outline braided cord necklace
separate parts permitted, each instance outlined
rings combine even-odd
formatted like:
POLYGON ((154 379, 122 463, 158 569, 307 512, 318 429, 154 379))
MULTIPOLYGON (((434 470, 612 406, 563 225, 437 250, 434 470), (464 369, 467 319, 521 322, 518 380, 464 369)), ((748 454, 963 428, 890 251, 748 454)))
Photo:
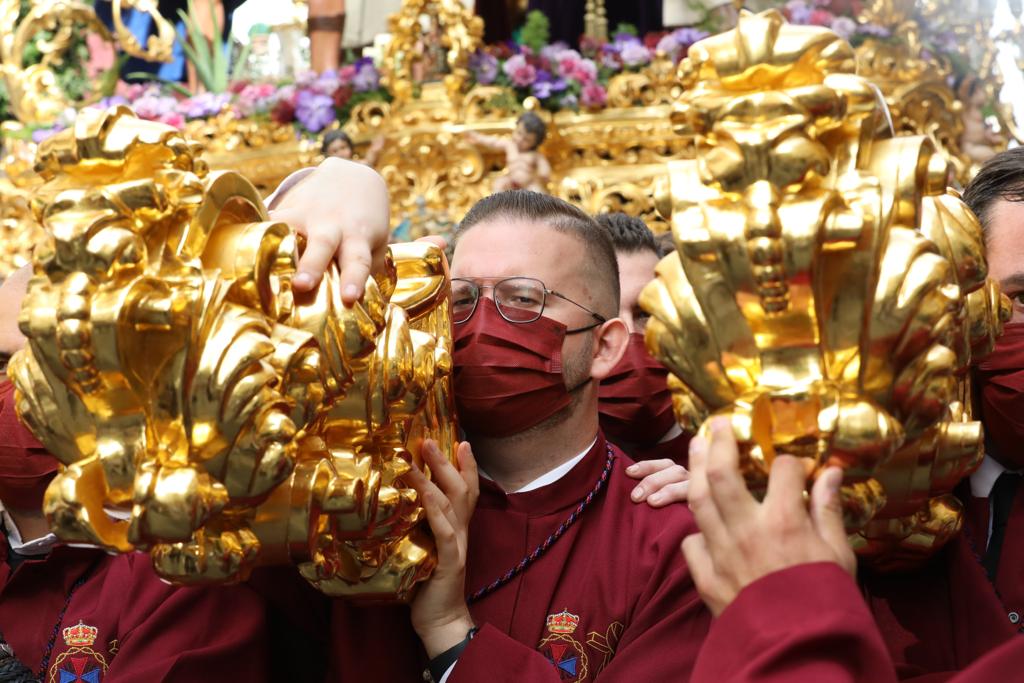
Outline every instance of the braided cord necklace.
POLYGON ((559 527, 531 552, 524 557, 520 562, 489 584, 470 595, 467 600, 467 604, 473 604, 503 586, 522 573, 546 552, 579 518, 584 511, 602 490, 608 479, 615 459, 615 455, 610 444, 606 444, 607 458, 604 468, 595 486, 559 527))
POLYGON ((62 623, 73 596, 78 589, 87 581, 99 563, 99 558, 90 565, 86 570, 72 585, 69 590, 62 608, 59 613, 43 655, 38 675, 40 681, 44 680, 56 640, 62 623))

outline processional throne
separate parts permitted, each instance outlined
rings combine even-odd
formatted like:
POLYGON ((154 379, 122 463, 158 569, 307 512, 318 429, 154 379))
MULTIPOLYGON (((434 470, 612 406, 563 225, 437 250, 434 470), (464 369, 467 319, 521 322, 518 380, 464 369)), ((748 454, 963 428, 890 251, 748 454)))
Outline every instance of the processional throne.
MULTIPOLYGON (((369 280, 365 297, 351 310, 342 306, 333 269, 311 300, 297 299, 289 286, 301 244, 286 226, 271 222, 253 185, 236 172, 209 172, 196 143, 168 126, 140 121, 124 108, 82 115, 74 127, 41 144, 35 168, 43 183, 32 198, 32 212, 45 232, 20 324, 30 344, 11 361, 19 414, 64 467, 47 492, 44 510, 60 537, 120 552, 147 550, 161 576, 181 584, 241 580, 259 563, 291 564, 326 594, 380 599, 406 597, 433 566, 431 545, 414 492, 402 480, 424 437, 438 438, 451 458, 455 444, 447 274, 443 255, 431 245, 393 245, 386 269, 369 280)), ((676 415, 684 429, 698 432, 711 414, 727 414, 742 448, 748 483, 762 490, 771 460, 779 451, 807 457, 812 475, 829 463, 844 467, 847 523, 860 554, 880 568, 908 567, 927 557, 959 530, 960 510, 949 490, 980 460, 981 426, 971 419, 967 367, 990 350, 1009 308, 988 278, 977 221, 955 195, 945 193, 948 163, 926 136, 895 136, 875 86, 855 73, 851 46, 826 29, 787 25, 776 11, 742 16, 738 29, 698 42, 680 68, 674 112, 661 122, 695 158, 650 165, 652 182, 667 189, 660 195, 643 194, 671 223, 677 251, 664 259, 641 301, 653 315, 647 344, 670 368, 676 415)), ((392 133, 401 150, 415 144, 434 149, 416 120, 458 133, 474 92, 450 107, 463 85, 449 78, 410 110, 399 101, 387 118, 410 126, 392 133)), ((461 198, 455 176, 425 173, 438 197, 461 198)))

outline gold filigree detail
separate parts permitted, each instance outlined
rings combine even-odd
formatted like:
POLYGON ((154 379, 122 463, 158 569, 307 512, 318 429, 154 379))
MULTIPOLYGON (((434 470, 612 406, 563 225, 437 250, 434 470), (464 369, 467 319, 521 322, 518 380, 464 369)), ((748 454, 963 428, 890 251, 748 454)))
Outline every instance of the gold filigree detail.
POLYGON ((393 246, 384 272, 368 281, 364 298, 350 309, 341 305, 339 272, 332 265, 314 296, 297 300, 290 289, 300 245, 286 225, 270 222, 257 190, 237 172, 208 172, 198 144, 167 125, 139 120, 123 107, 104 112, 83 111, 74 127, 40 144, 36 169, 47 182, 36 192, 32 209, 49 235, 38 251, 20 326, 30 342, 10 363, 20 415, 36 436, 66 467, 48 488, 43 509, 56 533, 66 541, 92 544, 114 552, 148 551, 160 576, 184 584, 243 580, 256 564, 291 562, 316 586, 328 594, 402 599, 433 567, 432 541, 422 528, 416 493, 401 480, 424 437, 437 438, 450 456, 456 443, 450 390, 451 350, 445 259, 438 248, 425 244, 393 246), (114 521, 105 512, 113 507, 127 513, 127 522, 114 521))
POLYGON ((744 472, 752 489, 763 492, 772 459, 778 452, 806 457, 815 472, 829 464, 843 466, 845 519, 851 531, 862 529, 877 542, 870 548, 858 543, 865 555, 882 563, 900 552, 904 561, 921 559, 949 539, 953 526, 933 523, 931 498, 944 494, 979 461, 980 432, 959 401, 968 364, 991 347, 1008 310, 988 281, 978 223, 957 197, 943 194, 948 164, 927 138, 879 135, 887 114, 871 83, 855 73, 853 48, 826 28, 788 25, 775 10, 755 15, 744 12, 736 29, 695 43, 681 69, 690 86, 673 115, 679 133, 697 140, 696 160, 671 162, 670 213, 677 252, 660 261, 657 280, 644 289, 640 302, 653 316, 646 333, 648 345, 670 368, 675 410, 684 429, 704 428, 709 414, 728 415, 741 448, 744 472), (895 536, 897 525, 887 521, 914 513, 913 535, 895 536))

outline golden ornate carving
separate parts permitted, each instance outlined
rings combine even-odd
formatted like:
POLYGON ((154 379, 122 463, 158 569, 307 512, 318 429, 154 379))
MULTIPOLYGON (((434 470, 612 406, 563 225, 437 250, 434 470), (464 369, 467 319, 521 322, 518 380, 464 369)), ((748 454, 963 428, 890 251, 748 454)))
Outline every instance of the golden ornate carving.
POLYGON ((853 48, 826 28, 787 25, 777 11, 743 14, 736 29, 696 43, 681 67, 688 87, 673 118, 681 134, 697 139, 697 159, 672 162, 669 207, 677 250, 658 265, 658 278, 643 291, 640 302, 653 316, 646 333, 649 347, 671 370, 676 413, 685 429, 698 429, 712 413, 728 415, 742 450, 744 474, 753 489, 762 491, 775 453, 807 457, 813 474, 829 463, 845 468, 844 505, 850 531, 865 530, 857 549, 881 565, 893 566, 924 558, 959 529, 960 516, 939 498, 979 462, 980 426, 970 420, 961 379, 972 358, 988 351, 1008 313, 1007 302, 988 281, 978 224, 957 197, 944 194, 948 163, 924 136, 891 138, 882 132, 887 113, 870 82, 856 74, 853 48))
MULTIPOLYGON (((13 114, 22 122, 37 124, 51 124, 67 107, 76 105, 62 91, 52 68, 61 63, 74 37, 93 32, 107 42, 114 42, 114 38, 96 15, 92 5, 76 0, 34 0, 25 16, 20 18, 21 0, 0 0, 0 63, 13 114), (34 42, 42 55, 40 63, 29 65, 23 64, 26 46, 34 42), (53 31, 52 37, 44 41, 37 37, 41 31, 53 31)), ((175 34, 174 29, 158 12, 154 0, 113 0, 115 32, 122 50, 131 55, 153 60, 170 61, 175 34), (121 8, 131 8, 146 12, 152 17, 158 30, 157 35, 150 38, 144 50, 121 21, 121 8)), ((101 92, 97 82, 92 89, 91 102, 99 99, 101 92)))
POLYGON ((381 82, 391 93, 399 105, 409 102, 413 97, 417 88, 435 76, 440 76, 449 100, 456 105, 468 86, 470 75, 468 67, 469 57, 482 44, 483 20, 475 15, 458 0, 405 0, 399 11, 389 16, 388 25, 392 37, 385 49, 381 73, 381 82), (443 64, 429 54, 433 44, 439 45, 444 51, 443 64))
POLYGON ((46 181, 34 197, 33 210, 49 236, 35 254, 35 270, 20 323, 29 345, 12 359, 9 371, 17 388, 17 409, 33 433, 66 466, 47 490, 43 511, 63 540, 93 544, 117 552, 147 550, 160 576, 184 584, 244 579, 255 564, 293 562, 311 583, 327 594, 402 599, 433 567, 432 543, 423 529, 416 494, 402 480, 424 437, 437 438, 450 457, 456 444, 450 390, 451 350, 445 260, 438 248, 423 244, 393 246, 385 272, 369 280, 364 298, 350 309, 341 305, 339 274, 333 265, 315 295, 296 300, 290 288, 299 245, 286 225, 270 222, 256 189, 237 172, 210 173, 198 156, 201 146, 166 125, 138 120, 124 107, 102 113, 83 110, 74 127, 40 144, 36 168, 46 181), (105 511, 112 508, 128 513, 127 521, 115 521, 105 511))
POLYGON ((1019 9, 1008 24, 994 36, 995 3, 987 0, 966 2, 945 0, 874 0, 865 5, 861 18, 865 21, 891 28, 892 38, 885 40, 870 38, 857 49, 861 74, 878 83, 888 102, 897 132, 909 132, 928 136, 951 161, 958 179, 964 184, 972 177, 981 163, 1006 146, 1008 133, 1020 141, 1024 139, 1017 127, 1010 106, 999 96, 1005 82, 1002 68, 995 59, 1001 43, 1019 44, 1024 35, 1019 9), (1003 131, 998 134, 988 129, 983 110, 992 107, 1003 131), (927 40, 941 41, 946 54, 928 48, 927 40), (960 65, 954 68, 954 57, 960 65))

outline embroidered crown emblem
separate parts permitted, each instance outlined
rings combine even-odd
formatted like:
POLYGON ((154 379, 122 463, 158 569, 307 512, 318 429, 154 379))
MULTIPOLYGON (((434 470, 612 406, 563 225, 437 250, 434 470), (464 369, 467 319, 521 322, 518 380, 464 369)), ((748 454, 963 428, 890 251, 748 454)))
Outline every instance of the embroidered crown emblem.
POLYGON ((548 630, 552 633, 565 634, 572 634, 579 625, 580 617, 570 613, 565 609, 560 613, 548 615, 546 622, 548 630))
POLYGON ((80 620, 78 624, 63 629, 63 635, 66 645, 70 647, 72 646, 87 647, 92 645, 95 641, 98 635, 98 630, 95 626, 86 625, 80 620))

